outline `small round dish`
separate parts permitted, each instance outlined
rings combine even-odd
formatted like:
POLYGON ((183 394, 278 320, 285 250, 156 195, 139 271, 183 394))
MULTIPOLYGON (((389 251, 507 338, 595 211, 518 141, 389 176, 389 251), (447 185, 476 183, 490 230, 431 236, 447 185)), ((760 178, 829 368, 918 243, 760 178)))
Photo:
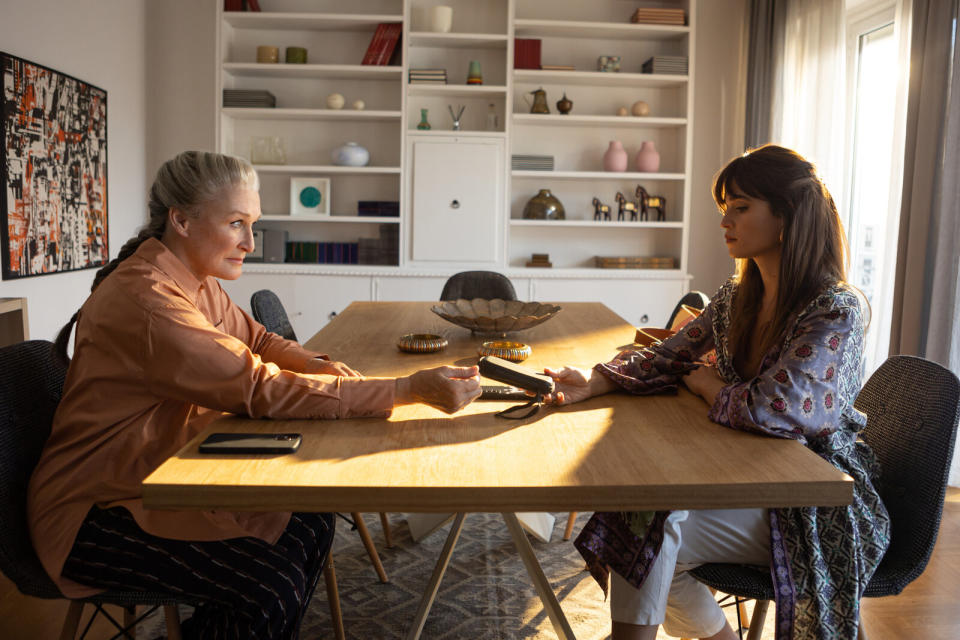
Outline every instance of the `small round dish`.
POLYGON ((521 362, 531 355, 532 351, 530 346, 523 343, 508 341, 488 341, 482 343, 477 352, 482 356, 493 356, 505 359, 514 362, 521 362))
POLYGON ((399 338, 397 345, 400 350, 409 353, 431 353, 441 351, 448 346, 448 341, 444 337, 434 334, 405 334, 399 338))

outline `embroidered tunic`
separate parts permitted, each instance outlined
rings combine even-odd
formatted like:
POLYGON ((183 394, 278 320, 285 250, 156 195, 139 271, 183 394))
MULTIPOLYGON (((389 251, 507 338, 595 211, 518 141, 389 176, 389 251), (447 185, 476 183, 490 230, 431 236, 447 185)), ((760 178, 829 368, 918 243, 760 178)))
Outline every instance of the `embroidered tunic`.
MULTIPOLYGON (((715 348, 718 374, 727 382, 709 411, 710 420, 727 427, 771 436, 796 439, 854 479, 853 502, 848 506, 771 509, 771 573, 776 595, 776 640, 856 639, 859 616, 859 599, 889 544, 889 517, 872 483, 879 475, 872 451, 856 437, 866 424, 866 417, 852 406, 860 387, 864 327, 859 299, 847 286, 828 284, 806 308, 790 319, 782 341, 774 345, 764 356, 757 376, 743 381, 734 368, 728 340, 735 283, 731 279, 720 289, 701 316, 660 344, 644 350, 622 352, 615 360, 595 367, 624 390, 637 395, 676 390, 681 375, 697 366, 696 361, 715 348)), ((641 585, 659 551, 667 511, 654 514, 595 513, 575 543, 604 591, 610 568, 636 586, 641 585)))

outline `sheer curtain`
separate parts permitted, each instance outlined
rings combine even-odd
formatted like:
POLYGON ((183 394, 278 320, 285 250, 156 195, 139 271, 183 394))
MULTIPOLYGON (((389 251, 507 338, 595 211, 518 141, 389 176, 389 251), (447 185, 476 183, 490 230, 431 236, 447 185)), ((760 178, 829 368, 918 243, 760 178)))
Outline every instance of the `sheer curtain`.
MULTIPOLYGON (((960 267, 960 115, 960 51, 957 46, 959 11, 958 0, 913 0, 910 57, 911 62, 906 130, 896 282, 889 352, 916 355, 938 362, 960 375, 960 267)), ((960 485, 960 456, 955 455, 950 480, 952 485, 960 485)))

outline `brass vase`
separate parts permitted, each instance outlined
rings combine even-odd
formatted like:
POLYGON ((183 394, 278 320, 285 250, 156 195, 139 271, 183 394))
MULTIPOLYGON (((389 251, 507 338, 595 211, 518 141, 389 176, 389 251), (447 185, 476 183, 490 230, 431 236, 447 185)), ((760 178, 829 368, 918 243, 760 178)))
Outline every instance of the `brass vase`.
POLYGON ((541 189, 538 194, 532 197, 525 205, 522 216, 525 219, 554 220, 561 220, 565 219, 565 211, 563 205, 556 197, 552 195, 549 189, 541 189))

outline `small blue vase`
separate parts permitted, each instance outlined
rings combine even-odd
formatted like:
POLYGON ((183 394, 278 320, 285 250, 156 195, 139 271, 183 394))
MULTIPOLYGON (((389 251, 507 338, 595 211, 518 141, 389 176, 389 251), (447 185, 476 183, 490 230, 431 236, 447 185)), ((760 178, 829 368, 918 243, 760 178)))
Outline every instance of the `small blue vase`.
POLYGON ((331 156, 333 164, 339 166, 366 166, 369 162, 369 153, 367 149, 355 142, 348 142, 332 151, 331 156))

